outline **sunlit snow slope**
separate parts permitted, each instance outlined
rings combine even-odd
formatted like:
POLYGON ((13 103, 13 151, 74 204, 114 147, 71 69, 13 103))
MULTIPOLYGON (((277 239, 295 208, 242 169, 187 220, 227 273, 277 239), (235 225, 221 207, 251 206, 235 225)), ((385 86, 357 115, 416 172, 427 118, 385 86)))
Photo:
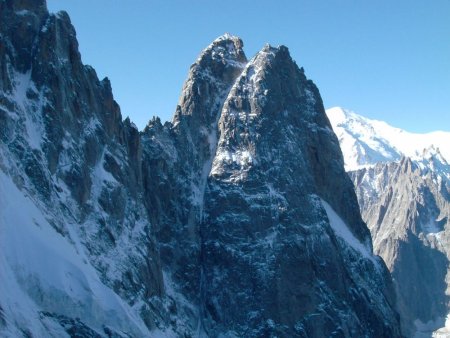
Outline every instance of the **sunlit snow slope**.
POLYGON ((374 165, 378 162, 387 162, 399 160, 403 156, 409 157, 414 160, 434 160, 432 161, 446 165, 450 160, 450 132, 439 131, 423 134, 411 133, 401 129, 393 127, 382 121, 372 120, 359 115, 349 110, 339 107, 333 107, 326 111, 327 115, 338 138, 344 155, 345 165, 347 171, 360 169, 360 168, 374 165))
POLYGON ((149 333, 144 324, 131 308, 98 278, 98 274, 89 262, 76 234, 70 233, 72 243, 53 228, 46 219, 52 215, 45 215, 33 199, 18 189, 11 179, 0 170, 0 244, 2 249, 0 253, 0 272, 2 279, 0 290, 3 298, 3 312, 10 325, 6 325, 2 335, 11 336, 21 336, 21 332, 15 331, 18 326, 29 327, 36 336, 46 336, 51 331, 57 336, 65 337, 66 334, 56 319, 52 321, 51 316, 38 315, 42 308, 51 309, 66 309, 66 316, 76 316, 89 324, 102 322, 106 325, 137 334, 149 333))

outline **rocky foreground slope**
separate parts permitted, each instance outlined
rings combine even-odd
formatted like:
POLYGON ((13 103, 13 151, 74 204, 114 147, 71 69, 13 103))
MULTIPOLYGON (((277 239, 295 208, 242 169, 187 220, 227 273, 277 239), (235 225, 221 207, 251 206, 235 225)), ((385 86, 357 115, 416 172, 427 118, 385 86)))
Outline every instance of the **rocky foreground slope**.
POLYGON ((204 50, 189 71, 172 123, 161 124, 159 118, 152 119, 142 133, 127 119, 123 121, 118 104, 114 100, 108 79, 99 80, 91 67, 82 64, 74 30, 66 13, 48 14, 44 0, 0 0, 0 225, 0 335, 7 337, 233 337, 237 336, 254 337, 400 337, 393 286, 383 261, 373 255, 370 233, 361 219, 352 183, 345 173, 339 144, 326 117, 318 89, 292 60, 286 47, 264 47, 252 60, 246 60, 241 39, 224 34, 204 50))
MULTIPOLYGON (((340 140, 348 169, 360 169, 348 171, 355 185, 363 218, 367 223, 373 237, 374 251, 383 258, 392 274, 398 300, 398 308, 402 321, 403 333, 408 336, 430 337, 432 332, 444 326, 445 318, 449 312, 450 210, 450 170, 449 159, 450 133, 438 132, 427 134, 412 134, 390 126, 383 122, 370 120, 351 112, 337 108, 326 111, 340 140)), ((443 328, 438 333, 450 335, 447 329, 443 328)))

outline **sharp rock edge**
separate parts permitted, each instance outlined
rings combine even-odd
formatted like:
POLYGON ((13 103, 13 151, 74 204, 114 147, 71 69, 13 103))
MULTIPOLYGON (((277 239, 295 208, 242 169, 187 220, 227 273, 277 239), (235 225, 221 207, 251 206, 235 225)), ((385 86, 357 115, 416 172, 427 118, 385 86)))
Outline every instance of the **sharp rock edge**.
POLYGON ((397 306, 402 320, 402 329, 405 336, 423 337, 432 335, 438 337, 448 336, 450 329, 449 323, 444 321, 449 312, 448 279, 450 249, 449 224, 450 214, 449 155, 450 133, 436 132, 425 134, 413 134, 390 126, 384 122, 371 120, 341 108, 334 108, 327 111, 328 116, 340 140, 349 174, 355 186, 362 215, 372 234, 375 253, 383 258, 392 274, 398 298, 397 306))
POLYGON ((140 133, 129 119, 122 120, 121 110, 113 98, 109 79, 99 80, 93 68, 82 64, 75 33, 67 13, 48 14, 44 1, 4 0, 0 2, 0 227, 0 332, 2 336, 67 337, 143 337, 258 336, 311 337, 336 336, 399 337, 399 328, 391 282, 383 262, 373 256, 370 235, 359 214, 356 197, 345 171, 337 138, 333 134, 317 89, 290 57, 287 47, 265 47, 248 62, 240 39, 230 35, 221 36, 205 49, 190 69, 172 122, 163 124, 157 117, 140 133))

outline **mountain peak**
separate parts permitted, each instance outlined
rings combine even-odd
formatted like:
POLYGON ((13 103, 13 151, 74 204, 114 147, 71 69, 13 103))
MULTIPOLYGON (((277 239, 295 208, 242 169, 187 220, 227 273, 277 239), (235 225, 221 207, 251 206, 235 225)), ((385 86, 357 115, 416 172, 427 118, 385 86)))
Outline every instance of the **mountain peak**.
POLYGON ((387 283, 371 253, 368 229, 361 220, 353 187, 344 169, 337 139, 330 129, 318 90, 297 66, 285 46, 265 48, 247 63, 241 38, 226 34, 213 41, 190 68, 172 124, 162 125, 159 118, 153 119, 141 134, 128 119, 122 121, 120 109, 113 98, 109 79, 99 80, 94 70, 82 64, 75 32, 66 13, 51 15, 24 9, 46 3, 38 0, 0 0, 0 70, 0 102, 0 261, 0 336, 32 335, 39 337, 69 335, 150 337, 155 336, 288 336, 316 337, 373 332, 374 336, 398 337, 399 330, 387 283), (13 88, 13 95, 2 95, 4 83, 13 88), (56 267, 50 274, 48 265, 56 267))
POLYGON ((217 120, 220 108, 220 104, 225 98, 230 87, 246 65, 247 59, 243 50, 243 43, 240 38, 226 33, 216 39, 201 52, 195 63, 191 66, 188 77, 183 86, 182 92, 173 120, 174 125, 177 126, 183 118, 189 116, 199 123, 204 126, 209 127, 213 122, 217 120))
POLYGON ((240 37, 233 35, 227 32, 222 35, 216 38, 213 42, 214 43, 219 43, 223 41, 227 41, 238 42, 242 44, 242 41, 240 37))
POLYGON ((385 122, 370 119, 357 114, 347 109, 339 107, 333 107, 326 111, 334 131, 339 139, 344 156, 346 169, 349 170, 356 170, 363 167, 373 166, 378 162, 383 162, 398 161, 402 156, 411 157, 412 159, 421 160, 429 152, 424 152, 424 148, 432 150, 436 148, 440 149, 440 154, 447 163, 450 159, 450 150, 447 146, 450 142, 450 132, 434 132, 422 134, 408 132, 399 128, 393 127, 385 122))
POLYGON ((351 112, 348 110, 338 106, 328 108, 326 112, 330 119, 331 120, 330 116, 334 117, 333 118, 332 120, 337 124, 347 120, 348 119, 351 112))
MULTIPOLYGON (((236 62, 241 63, 245 63, 247 59, 243 50, 244 44, 242 40, 238 37, 227 33, 223 34, 225 35, 220 36, 213 41, 210 45, 203 50, 197 60, 196 64, 203 64, 204 62, 208 62, 212 59, 218 61, 226 62, 230 62, 233 64, 236 62)), ((244 65, 239 65, 242 67, 244 65)))

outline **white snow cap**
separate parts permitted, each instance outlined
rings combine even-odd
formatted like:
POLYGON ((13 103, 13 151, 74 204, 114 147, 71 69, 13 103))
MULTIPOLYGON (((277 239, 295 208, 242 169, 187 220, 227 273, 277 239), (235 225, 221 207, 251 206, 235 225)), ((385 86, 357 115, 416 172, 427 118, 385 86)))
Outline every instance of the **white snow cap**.
POLYGON ((411 133, 401 129, 393 127, 385 122, 376 120, 369 119, 357 114, 350 110, 339 107, 334 107, 326 110, 327 115, 336 134, 339 140, 344 157, 345 165, 347 171, 354 170, 375 165, 378 162, 386 162, 399 160, 403 156, 407 156, 414 160, 422 160, 426 155, 429 160, 430 154, 443 161, 450 164, 450 132, 438 131, 423 134, 415 133, 411 133))
POLYGON ((240 40, 241 39, 237 36, 231 34, 227 32, 228 33, 225 33, 214 40, 215 41, 232 40, 236 40, 236 39, 240 40))

